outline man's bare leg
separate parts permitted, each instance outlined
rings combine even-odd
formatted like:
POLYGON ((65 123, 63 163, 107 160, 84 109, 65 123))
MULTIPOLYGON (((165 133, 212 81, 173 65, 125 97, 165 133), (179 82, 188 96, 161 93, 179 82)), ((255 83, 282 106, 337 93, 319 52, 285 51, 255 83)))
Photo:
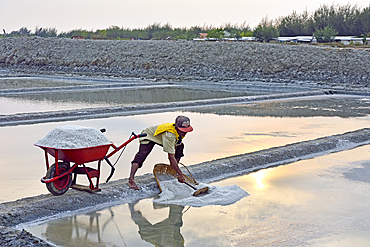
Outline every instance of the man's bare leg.
POLYGON ((128 184, 131 189, 139 190, 139 188, 135 182, 134 181, 134 177, 139 167, 139 164, 137 163, 133 163, 131 167, 130 175, 129 179, 128 184))

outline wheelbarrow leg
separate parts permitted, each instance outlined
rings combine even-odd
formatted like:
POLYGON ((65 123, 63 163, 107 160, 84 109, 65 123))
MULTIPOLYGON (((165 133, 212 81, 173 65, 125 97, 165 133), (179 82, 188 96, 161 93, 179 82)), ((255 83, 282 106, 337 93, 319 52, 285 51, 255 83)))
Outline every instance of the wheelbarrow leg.
POLYGON ((48 149, 44 149, 45 155, 46 167, 47 169, 45 170, 49 170, 49 165, 50 167, 49 163, 49 160, 47 150, 48 149))
POLYGON ((77 167, 73 172, 75 177, 74 178, 74 183, 72 186, 73 189, 75 189, 92 193, 101 191, 102 190, 98 188, 99 182, 100 171, 101 161, 99 161, 98 164, 98 169, 95 169, 88 167, 87 168, 85 164, 79 164, 83 167, 77 167), (89 186, 81 185, 76 183, 76 180, 77 174, 85 174, 87 177, 89 182, 89 186), (96 185, 95 187, 94 184, 92 180, 93 178, 97 178, 96 185))

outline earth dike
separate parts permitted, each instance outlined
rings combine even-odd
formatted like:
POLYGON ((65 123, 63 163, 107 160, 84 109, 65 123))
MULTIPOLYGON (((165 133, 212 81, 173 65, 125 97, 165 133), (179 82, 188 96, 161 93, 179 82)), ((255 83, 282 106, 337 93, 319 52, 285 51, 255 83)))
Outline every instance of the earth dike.
POLYGON ((292 45, 272 43, 242 42, 201 42, 191 41, 137 40, 133 41, 125 40, 78 40, 62 38, 21 37, 16 38, 9 37, 0 39, 0 62, 1 74, 20 73, 51 75, 71 75, 121 77, 135 77, 160 80, 207 80, 216 81, 232 79, 244 80, 248 81, 257 79, 277 82, 302 83, 302 81, 311 81, 318 85, 334 86, 341 85, 347 88, 367 87, 370 80, 370 49, 341 48, 313 45, 292 45))

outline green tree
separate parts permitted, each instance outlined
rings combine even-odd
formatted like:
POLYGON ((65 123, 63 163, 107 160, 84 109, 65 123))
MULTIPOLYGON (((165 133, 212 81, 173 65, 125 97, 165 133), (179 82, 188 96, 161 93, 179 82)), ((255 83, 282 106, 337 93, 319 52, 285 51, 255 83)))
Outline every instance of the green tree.
POLYGON ((336 30, 329 26, 327 26, 323 29, 320 29, 315 32, 314 35, 317 41, 317 42, 321 42, 321 43, 325 42, 326 43, 334 41, 335 36, 339 33, 336 30))
POLYGON ((241 34, 242 37, 253 37, 253 31, 251 30, 247 31, 242 31, 241 34))
POLYGON ((362 12, 359 15, 359 24, 361 27, 361 33, 366 34, 366 33, 370 33, 370 4, 368 7, 364 8, 362 12))
POLYGON ((106 39, 107 37, 107 30, 96 30, 96 32, 95 32, 93 37, 99 39, 106 39))
POLYGON ((273 26, 273 22, 268 20, 268 18, 266 17, 264 18, 263 18, 259 25, 254 29, 253 33, 253 37, 254 37, 258 40, 256 41, 265 42, 269 42, 279 37, 279 30, 275 27, 273 26))
POLYGON ((27 27, 23 27, 21 28, 17 31, 13 31, 8 35, 13 36, 30 36, 31 31, 26 28, 27 27))
POLYGON ((322 30, 326 27, 329 26, 336 30, 339 35, 359 35, 362 33, 358 29, 358 25, 356 24, 358 20, 361 10, 355 5, 353 7, 349 4, 343 6, 337 5, 331 4, 333 5, 323 5, 313 13, 312 18, 312 22, 316 30, 322 30))
POLYGON ((40 28, 36 27, 35 31, 35 35, 37 36, 44 37, 57 37, 57 29, 55 28, 40 28))
POLYGON ((106 30, 106 37, 109 39, 113 39, 120 38, 120 34, 122 33, 122 29, 117 26, 111 26, 107 29, 106 30))
POLYGON ((283 17, 278 18, 277 21, 277 28, 279 29, 280 35, 281 36, 286 36, 284 37, 290 36, 311 35, 312 35, 313 31, 313 29, 309 24, 310 14, 306 11, 305 11, 301 14, 296 14, 298 13, 294 11, 291 15, 283 17))
POLYGON ((207 38, 211 38, 220 39, 224 36, 224 30, 221 28, 215 28, 217 29, 213 29, 207 32, 208 33, 207 38))

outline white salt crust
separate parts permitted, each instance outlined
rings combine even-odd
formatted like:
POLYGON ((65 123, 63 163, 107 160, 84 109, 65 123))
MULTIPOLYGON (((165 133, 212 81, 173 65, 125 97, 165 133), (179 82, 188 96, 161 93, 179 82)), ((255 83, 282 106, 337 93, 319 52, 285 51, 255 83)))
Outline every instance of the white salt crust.
POLYGON ((229 205, 234 203, 249 195, 248 193, 236 185, 222 187, 218 186, 212 186, 205 184, 201 183, 195 187, 198 189, 205 187, 209 187, 209 191, 205 194, 197 196, 193 196, 193 194, 196 191, 185 184, 180 183, 176 180, 170 180, 166 181, 162 181, 160 184, 163 191, 159 194, 159 198, 153 200, 157 203, 168 204, 175 204, 179 205, 188 206, 200 207, 210 205, 229 205))

